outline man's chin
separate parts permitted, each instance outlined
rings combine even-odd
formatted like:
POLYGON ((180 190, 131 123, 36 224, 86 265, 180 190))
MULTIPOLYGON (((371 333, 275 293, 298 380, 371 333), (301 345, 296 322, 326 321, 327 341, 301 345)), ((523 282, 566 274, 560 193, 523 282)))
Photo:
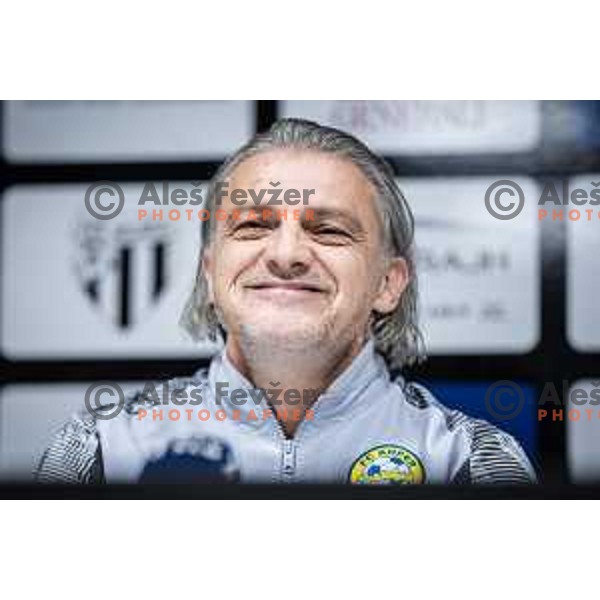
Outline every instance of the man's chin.
POLYGON ((299 351, 317 347, 327 342, 327 329, 322 322, 316 323, 311 320, 297 320, 293 322, 271 319, 270 321, 251 324, 246 324, 242 329, 245 340, 255 346, 266 348, 272 347, 274 351, 299 351))

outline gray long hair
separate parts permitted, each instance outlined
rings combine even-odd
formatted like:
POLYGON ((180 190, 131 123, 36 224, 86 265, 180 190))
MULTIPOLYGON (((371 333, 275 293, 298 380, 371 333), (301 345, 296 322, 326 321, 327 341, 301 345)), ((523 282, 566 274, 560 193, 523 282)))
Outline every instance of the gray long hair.
MULTIPOLYGON (((326 127, 310 121, 292 118, 277 120, 268 131, 257 135, 225 161, 215 174, 209 185, 205 207, 212 215, 215 199, 217 182, 225 181, 237 166, 245 160, 258 154, 276 149, 289 149, 312 150, 331 154, 352 161, 363 173, 375 187, 384 229, 384 246, 387 257, 404 257, 408 267, 410 280, 395 310, 387 314, 373 312, 371 330, 376 347, 392 370, 417 362, 422 356, 422 338, 417 323, 417 280, 414 261, 414 218, 404 196, 394 180, 394 175, 390 167, 364 144, 354 137, 337 129, 326 127)), ((201 251, 194 287, 182 314, 180 323, 195 340, 223 341, 226 334, 217 317, 215 308, 208 300, 207 283, 201 269, 202 251, 201 251)), ((213 235, 214 219, 206 219, 201 223, 201 237, 203 245, 209 246, 213 235)))

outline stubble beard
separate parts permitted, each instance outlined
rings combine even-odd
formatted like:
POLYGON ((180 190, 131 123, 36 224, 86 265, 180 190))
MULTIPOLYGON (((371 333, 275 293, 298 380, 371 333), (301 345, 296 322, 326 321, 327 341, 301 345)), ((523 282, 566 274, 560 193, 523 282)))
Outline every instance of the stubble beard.
POLYGON ((271 369, 276 380, 283 379, 276 374, 286 374, 292 371, 298 374, 325 373, 339 363, 352 346, 352 333, 337 330, 331 321, 325 321, 289 330, 265 329, 262 325, 245 324, 240 327, 240 347, 249 367, 254 371, 265 373, 271 369))

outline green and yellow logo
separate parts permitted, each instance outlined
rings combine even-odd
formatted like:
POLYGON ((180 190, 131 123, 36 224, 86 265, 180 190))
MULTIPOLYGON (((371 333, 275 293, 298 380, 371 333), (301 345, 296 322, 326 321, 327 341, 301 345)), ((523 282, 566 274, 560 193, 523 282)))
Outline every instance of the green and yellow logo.
POLYGON ((373 448, 362 454, 353 464, 350 470, 348 479, 351 484, 393 485, 422 484, 425 480, 425 471, 421 462, 415 455, 402 446, 396 445, 381 445, 373 448))

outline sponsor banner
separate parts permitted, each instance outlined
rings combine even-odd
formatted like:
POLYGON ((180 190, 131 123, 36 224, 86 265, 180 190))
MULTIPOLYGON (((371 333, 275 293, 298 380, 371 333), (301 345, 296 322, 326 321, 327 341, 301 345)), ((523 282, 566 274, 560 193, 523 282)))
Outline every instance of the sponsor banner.
POLYGON ((537 148, 541 138, 541 116, 540 103, 535 101, 329 101, 289 101, 281 102, 281 116, 306 118, 350 132, 368 143, 374 150, 391 155, 435 155, 473 153, 529 152, 537 148))
POLYGON ((212 159, 220 159, 244 143, 254 132, 254 103, 247 101, 10 101, 4 103, 4 154, 8 161, 29 163, 92 162, 134 162, 212 159))
POLYGON ((484 200, 486 193, 500 178, 491 176, 482 178, 458 178, 404 179, 397 180, 415 215, 415 238, 420 300, 420 319, 428 352, 434 354, 526 353, 532 350, 539 340, 541 267, 540 262, 540 228, 536 213, 539 191, 534 181, 523 177, 505 177, 521 188, 525 200, 519 213, 508 221, 493 217, 484 200))
MULTIPOLYGON (((600 376, 596 379, 588 379, 576 381, 571 386, 566 404, 567 409, 560 420, 566 421, 567 441, 567 460, 570 478, 573 483, 587 483, 600 481, 600 376)), ((555 419, 559 419, 558 411, 562 408, 557 406, 555 419)), ((549 407, 549 414, 553 407, 549 407)))
MULTIPOLYGON (((571 209, 578 208, 583 217, 577 220, 567 219, 567 310, 567 335, 570 345, 577 350, 584 352, 600 351, 600 320, 598 316, 597 299, 600 294, 600 263, 597 258, 600 254, 600 220, 596 215, 591 220, 586 218, 585 210, 593 209, 593 213, 598 213, 598 206, 593 206, 589 203, 581 207, 567 205, 559 208, 571 209)), ((600 174, 580 175, 569 182, 570 193, 578 189, 584 190, 589 195, 590 191, 600 189, 592 184, 597 183, 600 187, 600 174)))
POLYGON ((1 346, 3 354, 12 359, 160 358, 204 355, 211 350, 210 346, 193 343, 178 325, 180 313, 192 289, 200 243, 200 221, 195 215, 202 206, 144 205, 149 215, 140 219, 138 202, 146 185, 155 185, 155 192, 189 200, 204 190, 203 183, 112 184, 105 182, 101 184, 17 186, 7 190, 2 201, 2 284, 1 346), (94 200, 98 200, 97 209, 122 206, 120 212, 110 219, 95 218, 90 212, 94 207, 94 200), (192 219, 170 220, 171 210, 192 211, 192 219), (161 219, 150 219, 153 210, 162 211, 161 219))

